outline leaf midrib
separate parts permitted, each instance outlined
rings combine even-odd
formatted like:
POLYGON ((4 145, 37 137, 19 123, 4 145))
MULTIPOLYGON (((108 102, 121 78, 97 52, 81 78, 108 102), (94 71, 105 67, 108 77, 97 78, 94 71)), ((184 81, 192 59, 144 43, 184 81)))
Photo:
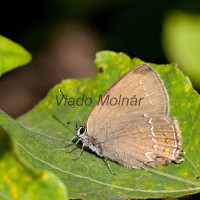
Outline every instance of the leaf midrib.
POLYGON ((164 193, 173 193, 191 191, 195 191, 200 189, 200 183, 197 183, 193 181, 179 177, 172 175, 164 173, 165 172, 158 171, 154 169, 147 169, 150 171, 156 174, 164 176, 168 178, 171 178, 182 182, 187 183, 191 185, 197 186, 199 187, 183 189, 175 190, 143 190, 139 189, 129 188, 113 185, 92 179, 91 178, 76 174, 59 168, 39 158, 33 154, 20 144, 21 143, 16 142, 23 150, 35 159, 46 165, 50 166, 50 167, 55 169, 59 171, 76 177, 79 178, 85 179, 99 184, 114 188, 119 189, 130 191, 134 191, 148 193, 159 193, 157 192, 164 193))

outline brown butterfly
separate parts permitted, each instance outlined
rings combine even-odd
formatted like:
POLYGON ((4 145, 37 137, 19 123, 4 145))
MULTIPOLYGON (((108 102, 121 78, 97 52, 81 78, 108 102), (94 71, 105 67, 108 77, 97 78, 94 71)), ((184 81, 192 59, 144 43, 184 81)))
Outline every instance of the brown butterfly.
MULTIPOLYGON (((77 158, 79 158, 86 145, 88 147, 100 157, 104 157, 109 168, 112 172, 107 161, 108 159, 116 162, 124 166, 132 168, 142 168, 147 164, 154 167, 165 165, 174 160, 178 164, 181 160, 178 155, 181 153, 181 132, 177 120, 173 117, 169 117, 169 99, 167 91, 159 75, 150 65, 145 63, 135 67, 126 73, 116 82, 111 86, 99 101, 93 108, 88 117, 87 125, 81 124, 80 128, 76 128, 76 135, 69 141, 67 145, 71 143, 76 136, 78 139, 75 144, 81 141, 83 145, 80 153, 77 158), (113 106, 114 101, 109 103, 108 99, 119 98, 125 98, 113 106)), ((63 97, 67 100, 63 94, 60 89, 60 92, 63 97)))

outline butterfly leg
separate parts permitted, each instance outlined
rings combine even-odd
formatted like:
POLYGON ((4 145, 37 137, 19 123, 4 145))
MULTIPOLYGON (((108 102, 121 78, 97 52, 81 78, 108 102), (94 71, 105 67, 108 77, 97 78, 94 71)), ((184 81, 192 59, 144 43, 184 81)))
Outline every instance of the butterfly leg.
POLYGON ((69 140, 71 141, 69 141, 61 147, 63 147, 63 148, 69 145, 77 136, 76 135, 74 136, 69 140))
POLYGON ((78 147, 76 146, 72 146, 74 147, 69 150, 66 152, 70 153, 78 147))
POLYGON ((72 148, 67 152, 70 153, 75 149, 78 147, 76 146, 80 140, 79 138, 73 146, 73 148, 72 148))
POLYGON ((78 156, 72 160, 77 160, 81 155, 84 150, 84 145, 82 145, 82 148, 78 156))
POLYGON ((107 166, 112 174, 115 175, 115 174, 110 167, 109 163, 108 162, 108 158, 106 156, 104 160, 107 165, 107 166))

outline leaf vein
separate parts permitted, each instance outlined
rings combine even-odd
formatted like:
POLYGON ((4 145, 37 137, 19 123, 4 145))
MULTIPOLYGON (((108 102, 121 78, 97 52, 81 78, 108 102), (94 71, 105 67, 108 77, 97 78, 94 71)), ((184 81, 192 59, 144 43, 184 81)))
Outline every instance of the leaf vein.
MULTIPOLYGON (((78 178, 85 179, 89 181, 94 182, 99 184, 104 185, 108 187, 112 187, 117 189, 121 189, 123 190, 147 193, 175 193, 179 192, 196 191, 200 189, 200 188, 199 184, 195 183, 191 181, 190 180, 190 184, 194 185, 198 185, 198 187, 184 189, 168 190, 159 191, 157 190, 145 190, 130 188, 114 185, 107 183, 103 182, 87 177, 64 170, 57 167, 39 158, 30 152, 24 147, 20 144, 21 143, 16 142, 23 150, 35 159, 49 166, 54 169, 67 174, 74 176, 78 178)), ((182 181, 183 181, 183 178, 177 177, 177 180, 182 181)), ((174 176, 170 175, 167 174, 167 177, 174 178, 174 176)), ((166 174, 162 172, 159 173, 166 176, 166 174)), ((185 182, 189 183, 188 180, 185 182)), ((151 170, 147 169, 150 171, 153 171, 151 170)), ((159 174, 158 172, 157 170, 157 174, 159 174)), ((156 171, 155 169, 154 171, 156 171)))

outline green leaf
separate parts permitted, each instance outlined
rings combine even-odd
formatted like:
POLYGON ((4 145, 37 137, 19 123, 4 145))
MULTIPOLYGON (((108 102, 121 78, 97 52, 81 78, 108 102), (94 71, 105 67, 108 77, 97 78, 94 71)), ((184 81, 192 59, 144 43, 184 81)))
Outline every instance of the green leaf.
POLYGON ((23 47, 12 41, 1 35, 0 36, 0 76, 5 73, 13 69, 26 64, 31 60, 31 56, 29 52, 26 51, 23 47))
POLYGON ((0 174, 0 199, 27 199, 31 200, 40 199, 48 200, 61 199, 65 200, 68 199, 65 186, 53 173, 45 171, 41 172, 35 170, 31 168, 18 156, 16 148, 14 148, 14 145, 8 137, 8 135, 1 129, 0 136, 0 169, 1 167, 0 174))
POLYGON ((85 150, 82 155, 78 160, 74 161, 73 158, 77 157, 81 147, 69 153, 62 147, 71 137, 75 135, 74 125, 63 125, 67 121, 78 121, 76 114, 68 105, 64 106, 64 101, 58 107, 56 95, 60 101, 59 87, 69 97, 79 98, 83 96, 92 98, 92 105, 75 106, 82 120, 86 123, 90 111, 97 101, 100 94, 104 94, 105 91, 127 71, 143 61, 136 58, 132 60, 125 54, 106 51, 98 53, 95 61, 98 71, 103 69, 103 73, 99 73, 91 79, 65 80, 58 84, 48 93, 47 97, 43 100, 32 110, 20 118, 18 122, 1 112, 0 117, 1 126, 14 138, 18 145, 21 156, 34 167, 38 169, 46 169, 55 173, 66 185, 68 189, 70 198, 95 199, 112 199, 143 198, 162 198, 167 196, 176 197, 199 192, 200 190, 200 170, 200 159, 198 158, 200 150, 199 142, 200 98, 198 94, 192 87, 190 82, 178 69, 176 64, 161 65, 151 64, 154 69, 157 70, 164 82, 170 97, 171 116, 176 116, 179 122, 182 131, 183 143, 183 150, 187 153, 180 156, 185 159, 182 163, 178 164, 173 163, 167 166, 156 168, 148 168, 148 170, 127 168, 113 162, 109 162, 112 169, 117 175, 111 174, 102 158, 97 156, 89 150, 85 150))
POLYGON ((198 88, 200 88, 200 58, 199 54, 200 50, 200 15, 188 14, 180 12, 173 12, 168 14, 166 20, 164 24, 163 35, 163 46, 167 57, 170 61, 174 61, 178 62, 181 68, 185 74, 189 76, 193 84, 198 88))

